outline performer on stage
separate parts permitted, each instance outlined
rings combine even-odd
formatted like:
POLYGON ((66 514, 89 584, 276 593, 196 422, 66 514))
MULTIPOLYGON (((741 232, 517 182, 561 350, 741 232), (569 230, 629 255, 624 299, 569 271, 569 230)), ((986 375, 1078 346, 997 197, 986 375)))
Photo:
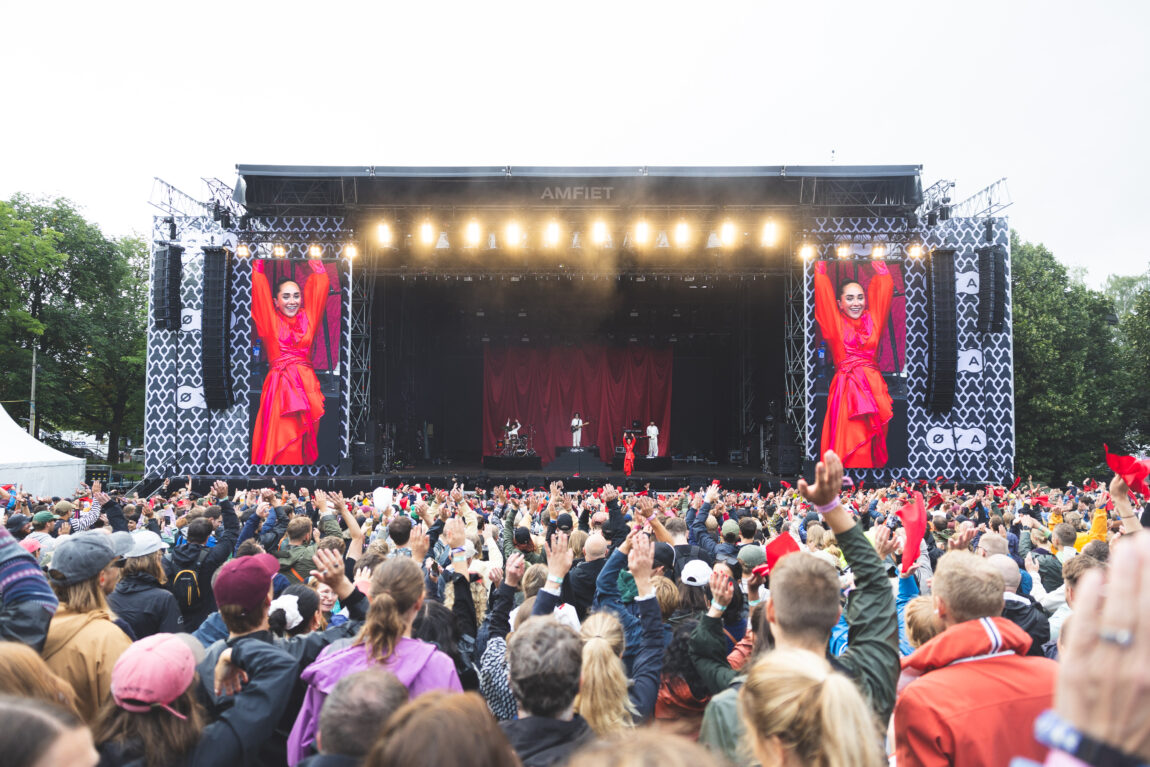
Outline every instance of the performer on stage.
POLYGON ((513 418, 509 417, 505 425, 505 430, 508 436, 517 436, 521 427, 521 425, 517 418, 513 418))
POLYGON ((285 465, 314 464, 318 457, 317 439, 320 420, 324 413, 324 398, 312 366, 311 355, 312 342, 323 318, 329 290, 329 279, 322 261, 308 260, 311 271, 303 290, 293 280, 281 280, 273 292, 264 273, 264 261, 255 260, 252 274, 252 315, 254 324, 267 355, 269 369, 262 388, 261 401, 252 439, 252 463, 262 465, 285 465))
POLYGON ((842 458, 843 466, 850 468, 872 468, 885 466, 888 458, 886 439, 888 427, 893 413, 892 401, 876 361, 877 351, 893 296, 893 281, 884 262, 874 261, 875 274, 865 291, 857 281, 841 282, 837 302, 824 262, 817 262, 814 279, 816 320, 832 354, 836 369, 829 391, 826 416, 821 436, 820 455, 831 449, 842 458))
POLYGON ((572 447, 581 447, 581 435, 582 429, 586 422, 580 416, 579 412, 575 412, 571 422, 572 436, 572 447))
POLYGON ((625 449, 624 470, 625 476, 630 477, 633 471, 635 456, 634 451, 634 447, 636 440, 633 434, 629 433, 625 433, 623 441, 625 449))
POLYGON ((648 438, 648 447, 647 458, 657 458, 659 453, 658 442, 659 431, 653 419, 651 420, 646 430, 646 434, 648 438))

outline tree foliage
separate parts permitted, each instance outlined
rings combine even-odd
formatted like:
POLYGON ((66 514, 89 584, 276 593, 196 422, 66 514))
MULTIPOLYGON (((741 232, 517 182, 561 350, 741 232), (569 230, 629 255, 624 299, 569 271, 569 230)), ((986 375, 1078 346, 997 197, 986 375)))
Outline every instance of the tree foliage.
POLYGON ((1023 242, 1012 232, 1015 389, 1016 393, 1017 465, 1020 473, 1059 483, 1079 480, 1097 470, 1102 458, 1102 443, 1109 443, 1113 449, 1126 444, 1133 379, 1127 366, 1119 333, 1113 324, 1114 304, 1107 296, 1073 279, 1045 246, 1023 242))
MULTIPOLYGON (((137 238, 109 239, 66 199, 40 200, 17 194, 8 203, 0 202, 0 266, 6 278, 0 285, 0 336, 8 361, 0 373, 0 398, 8 401, 29 399, 33 345, 37 345, 37 406, 38 428, 75 429, 109 435, 109 461, 116 456, 125 429, 134 434, 142 430, 146 312, 146 244, 137 238)), ((14 417, 25 417, 29 410, 9 405, 14 417)))

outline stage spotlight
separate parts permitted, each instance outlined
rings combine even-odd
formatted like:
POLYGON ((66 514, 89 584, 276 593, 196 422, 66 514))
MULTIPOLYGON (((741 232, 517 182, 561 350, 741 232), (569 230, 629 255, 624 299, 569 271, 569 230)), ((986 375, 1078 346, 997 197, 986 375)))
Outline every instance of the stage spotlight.
POLYGON ((777 243, 778 231, 777 224, 773 221, 767 221, 763 227, 761 239, 762 246, 767 247, 772 247, 777 243))
POLYGON ((350 259, 355 259, 358 254, 358 251, 356 245, 352 243, 348 243, 345 247, 344 251, 346 256, 350 259))
POLYGON ((724 247, 731 247, 735 244, 737 235, 735 224, 729 220, 722 223, 720 229, 720 238, 721 242, 724 247))
POLYGON ((505 232, 505 243, 508 248, 518 248, 522 242, 522 231, 519 224, 515 221, 511 221, 506 227, 505 232))
POLYGON ((465 235, 465 241, 468 246, 473 247, 477 247, 481 241, 481 232, 479 223, 475 220, 471 220, 466 226, 465 235))
POLYGON ((380 245, 384 247, 389 247, 392 245, 393 237, 391 228, 389 224, 385 222, 380 222, 377 227, 377 237, 380 245))
POLYGON ((286 248, 282 245, 278 244, 273 247, 273 253, 274 257, 279 258, 283 258, 286 254, 286 248))
POLYGON ((601 246, 607 241, 607 226, 605 222, 601 220, 598 220, 593 223, 591 233, 591 240, 594 245, 601 246))
POLYGON ((843 259, 848 258, 851 254, 852 250, 850 244, 843 243, 838 246, 836 250, 838 258, 843 259))
POLYGON ((885 246, 881 243, 876 242, 872 246, 872 260, 880 260, 884 258, 885 254, 885 246))
POLYGON ((312 244, 309 248, 309 254, 310 258, 315 259, 321 258, 322 254, 322 248, 317 244, 312 244))
POLYGON ((921 245, 917 244, 912 244, 908 250, 908 254, 910 258, 918 259, 923 256, 923 249, 921 245))
POLYGON ((803 244, 800 249, 800 256, 805 262, 813 258, 815 254, 815 250, 813 246, 809 244, 803 244))
POLYGON ((681 247, 686 245, 689 243, 690 235, 690 230, 688 224, 684 221, 680 221, 675 225, 674 232, 674 238, 676 245, 681 247))
POLYGON ((236 253, 237 257, 245 258, 250 256, 250 250, 246 244, 241 243, 237 245, 236 249, 236 253))
POLYGON ((420 236, 421 242, 425 245, 431 245, 435 243, 436 237, 434 228, 430 222, 426 221, 420 226, 420 236))
POLYGON ((551 220, 546 226, 544 233, 544 244, 549 247, 554 247, 559 244, 561 236, 560 227, 557 221, 551 220))
POLYGON ((648 222, 641 220, 636 223, 634 233, 634 240, 637 245, 643 246, 647 245, 650 239, 650 228, 648 222))

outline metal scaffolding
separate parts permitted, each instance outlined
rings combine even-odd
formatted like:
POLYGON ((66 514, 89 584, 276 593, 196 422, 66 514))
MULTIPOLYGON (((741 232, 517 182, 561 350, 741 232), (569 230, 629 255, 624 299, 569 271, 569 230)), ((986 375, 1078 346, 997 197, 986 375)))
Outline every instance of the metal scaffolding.
POLYGON ((353 447, 352 456, 356 455, 355 444, 368 445, 373 417, 371 384, 372 318, 376 275, 370 266, 364 267, 362 263, 353 265, 350 281, 351 286, 349 369, 349 440, 353 447))
MULTIPOLYGON (((806 355, 805 348, 806 327, 805 292, 804 288, 806 264, 797 258, 792 258, 785 274, 784 347, 785 389, 784 418, 793 428, 801 450, 806 438, 806 355)), ((797 252, 797 248, 792 248, 792 252, 797 252)), ((799 454, 806 454, 804 449, 799 454)))

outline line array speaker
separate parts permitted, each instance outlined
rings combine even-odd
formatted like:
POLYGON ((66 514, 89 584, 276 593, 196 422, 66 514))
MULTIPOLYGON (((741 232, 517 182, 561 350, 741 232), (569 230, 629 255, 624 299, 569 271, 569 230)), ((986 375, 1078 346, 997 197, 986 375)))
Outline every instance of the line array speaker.
POLYGON ((230 252, 222 247, 204 247, 202 334, 202 364, 205 401, 209 409, 226 409, 235 403, 230 378, 230 355, 229 332, 231 317, 230 307, 231 265, 230 252))
POLYGON ((153 292, 152 298, 155 326, 160 329, 179 330, 181 326, 181 309, 180 286, 182 278, 182 259, 183 247, 171 244, 155 250, 154 259, 153 292))
POLYGON ((932 412, 940 414, 948 412, 954 405, 957 367, 956 310, 956 284, 954 260, 955 250, 935 250, 930 257, 928 281, 929 305, 929 347, 926 389, 926 405, 932 412))
POLYGON ((1006 282, 1006 250, 1001 246, 990 246, 978 249, 979 274, 980 272, 978 330, 982 333, 997 333, 1004 331, 1007 286, 1006 282))

